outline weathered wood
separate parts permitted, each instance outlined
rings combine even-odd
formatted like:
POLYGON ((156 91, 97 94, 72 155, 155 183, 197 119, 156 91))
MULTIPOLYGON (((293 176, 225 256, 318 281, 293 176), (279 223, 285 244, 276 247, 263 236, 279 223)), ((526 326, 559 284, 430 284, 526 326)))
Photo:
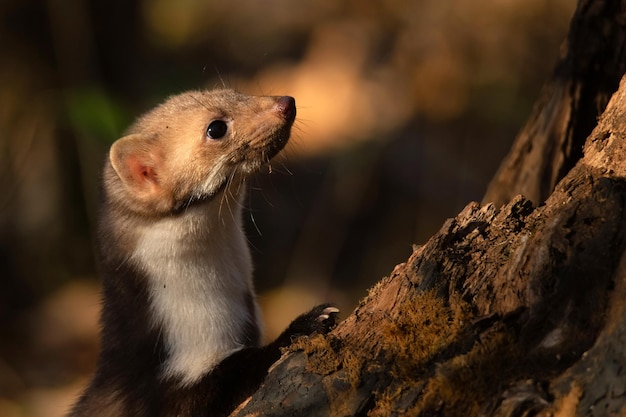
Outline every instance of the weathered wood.
POLYGON ((580 0, 571 22, 568 36, 563 46, 563 53, 556 64, 552 77, 545 85, 533 112, 491 182, 483 199, 483 203, 493 202, 497 207, 510 201, 514 196, 521 194, 536 204, 543 202, 552 192, 555 186, 580 159, 584 142, 596 124, 597 118, 603 111, 626 69, 626 2, 613 0, 580 0))
POLYGON ((473 416, 626 415, 626 192, 626 79, 602 111, 624 70, 624 1, 581 0, 571 26, 565 57, 561 61, 538 106, 491 185, 485 199, 496 204, 469 204, 456 218, 448 220, 436 234, 371 290, 369 296, 330 334, 296 342, 271 371, 263 385, 233 416, 366 416, 417 415, 473 416), (530 200, 512 193, 527 192, 530 200), (530 202, 547 200, 537 208, 530 202))
POLYGON ((416 248, 406 263, 397 266, 391 275, 376 285, 354 312, 327 337, 319 336, 296 343, 273 369, 260 390, 235 415, 309 416, 472 415, 516 416, 565 412, 572 415, 624 415, 626 408, 626 197, 626 84, 625 80, 585 146, 585 155, 557 187, 545 205, 535 208, 521 196, 500 209, 471 203, 455 218, 450 220, 424 245, 416 248))

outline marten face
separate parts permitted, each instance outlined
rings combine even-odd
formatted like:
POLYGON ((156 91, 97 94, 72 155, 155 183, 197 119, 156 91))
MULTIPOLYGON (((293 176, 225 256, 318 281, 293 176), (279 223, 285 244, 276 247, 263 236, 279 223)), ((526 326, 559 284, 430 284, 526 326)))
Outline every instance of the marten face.
POLYGON ((109 158, 113 172, 105 172, 105 185, 109 194, 128 202, 127 206, 132 211, 155 215, 171 214, 190 204, 211 199, 226 188, 236 187, 232 190, 237 192, 244 178, 251 173, 255 172, 279 152, 287 143, 296 114, 295 100, 290 97, 261 97, 244 95, 231 90, 190 92, 175 96, 140 118, 129 130, 129 134, 115 142, 111 148, 109 158))

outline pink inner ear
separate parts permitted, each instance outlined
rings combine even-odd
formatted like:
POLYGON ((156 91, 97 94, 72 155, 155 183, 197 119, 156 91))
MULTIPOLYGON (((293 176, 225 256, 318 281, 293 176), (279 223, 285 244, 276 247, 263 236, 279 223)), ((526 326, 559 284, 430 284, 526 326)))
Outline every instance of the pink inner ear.
POLYGON ((145 164, 138 157, 134 156, 129 156, 127 159, 127 165, 133 181, 136 185, 141 186, 146 185, 145 182, 155 185, 158 183, 157 173, 153 167, 145 164))

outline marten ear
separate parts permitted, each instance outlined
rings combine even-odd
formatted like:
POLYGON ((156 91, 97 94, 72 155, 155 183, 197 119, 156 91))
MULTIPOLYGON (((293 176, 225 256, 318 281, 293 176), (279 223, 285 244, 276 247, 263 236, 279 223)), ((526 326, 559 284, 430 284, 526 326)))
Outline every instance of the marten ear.
POLYGON ((148 196, 157 192, 160 190, 159 173, 162 163, 162 159, 156 145, 148 141, 145 137, 140 134, 133 134, 124 137, 116 141, 111 147, 109 155, 110 161, 115 171, 126 186, 141 196, 148 196))

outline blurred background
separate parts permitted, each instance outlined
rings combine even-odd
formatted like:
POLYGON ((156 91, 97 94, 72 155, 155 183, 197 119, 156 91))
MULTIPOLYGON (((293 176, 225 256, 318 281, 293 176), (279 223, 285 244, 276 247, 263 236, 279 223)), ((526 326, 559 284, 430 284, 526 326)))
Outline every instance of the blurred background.
POLYGON ((0 416, 59 417, 66 411, 94 368, 98 345, 99 284, 93 253, 99 174, 105 150, 135 118, 170 95, 189 89, 229 86, 250 94, 292 95, 297 99, 298 115, 291 142, 271 168, 251 180, 246 223, 256 267, 256 280, 269 338, 277 333, 289 320, 316 303, 333 299, 348 316, 370 286, 407 258, 414 243, 422 243, 469 202, 481 199, 487 184, 525 120, 558 55, 576 2, 569 0, 309 0, 216 0, 1 0, 0 5, 0 387, 0 416))

